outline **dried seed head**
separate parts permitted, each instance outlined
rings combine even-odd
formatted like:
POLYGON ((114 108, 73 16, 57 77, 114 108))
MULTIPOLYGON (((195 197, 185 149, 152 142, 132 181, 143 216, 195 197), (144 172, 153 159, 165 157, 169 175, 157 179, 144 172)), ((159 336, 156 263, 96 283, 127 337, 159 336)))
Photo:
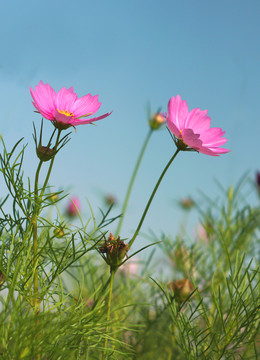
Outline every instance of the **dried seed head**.
POLYGON ((117 268, 121 263, 125 256, 127 256, 127 252, 129 249, 128 245, 123 242, 125 241, 120 240, 120 236, 116 239, 111 232, 110 235, 107 240, 106 240, 100 245, 99 250, 101 254, 104 254, 104 257, 108 265, 109 265, 113 268, 117 268))

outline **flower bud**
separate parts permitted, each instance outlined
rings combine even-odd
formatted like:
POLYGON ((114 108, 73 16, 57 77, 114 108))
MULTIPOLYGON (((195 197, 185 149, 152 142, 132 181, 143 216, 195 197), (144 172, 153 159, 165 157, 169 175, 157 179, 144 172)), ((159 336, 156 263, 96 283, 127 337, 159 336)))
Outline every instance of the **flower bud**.
POLYGON ((65 233, 63 228, 61 227, 57 227, 59 228, 55 228, 53 234, 54 232, 55 237, 60 238, 62 238, 63 237, 65 233))
POLYGON ((159 111, 159 113, 152 114, 154 115, 149 119, 149 124, 152 130, 156 130, 160 128, 166 121, 166 119, 162 112, 161 114, 159 111))
POLYGON ((108 265, 110 265, 112 269, 117 269, 118 267, 121 263, 125 256, 127 256, 127 252, 129 249, 128 245, 123 242, 125 241, 120 240, 119 236, 116 240, 112 233, 110 233, 110 235, 107 240, 100 245, 99 250, 101 254, 105 254, 103 256, 108 265))
POLYGON ((50 202, 54 203, 58 201, 58 197, 56 193, 51 193, 49 196, 49 198, 50 202))
POLYGON ((55 154, 55 152, 54 148, 52 149, 45 146, 41 146, 41 145, 37 147, 37 155, 40 160, 45 162, 50 160, 55 154))
POLYGON ((138 262, 129 260, 128 260, 121 265, 123 266, 120 266, 119 270, 121 273, 122 274, 126 276, 131 275, 137 275, 138 269, 138 262))
POLYGON ((186 197, 188 198, 183 198, 179 203, 181 207, 185 210, 190 210, 194 205, 194 201, 190 198, 186 197))
POLYGON ((111 206, 116 204, 117 202, 116 198, 112 195, 111 194, 107 194, 109 195, 106 195, 104 199, 107 206, 111 206))
POLYGON ((71 198, 66 210, 67 215, 70 217, 76 217, 78 215, 80 207, 80 202, 78 198, 74 196, 74 197, 71 198))
POLYGON ((168 283, 167 286, 173 290, 175 297, 175 299, 179 302, 184 302, 188 297, 194 290, 193 284, 191 282, 188 278, 185 278, 185 279, 173 281, 168 283))

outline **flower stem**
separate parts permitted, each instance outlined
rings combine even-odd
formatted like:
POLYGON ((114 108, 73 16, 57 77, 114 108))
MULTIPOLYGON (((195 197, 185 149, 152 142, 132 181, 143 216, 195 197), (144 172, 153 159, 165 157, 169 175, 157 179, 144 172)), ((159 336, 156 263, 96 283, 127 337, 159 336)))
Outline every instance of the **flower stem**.
MULTIPOLYGON (((38 332, 39 320, 37 315, 39 314, 40 308, 40 301, 38 296, 39 288, 38 265, 38 258, 37 254, 38 250, 37 224, 37 219, 39 211, 39 207, 40 205, 38 195, 38 186, 39 176, 43 161, 40 161, 37 168, 35 177, 34 194, 34 209, 32 218, 33 234, 33 256, 34 266, 33 289, 33 305, 34 311, 36 315, 36 340, 37 342, 39 336, 38 332)), ((36 357, 37 360, 40 359, 39 350, 39 348, 37 348, 37 352, 36 357)))
MULTIPOLYGON (((38 315, 40 311, 40 304, 41 302, 39 298, 39 285, 38 262, 38 245, 37 222, 40 209, 42 197, 47 186, 48 181, 51 173, 55 156, 51 160, 51 162, 47 174, 44 184, 41 190, 40 197, 38 194, 39 191, 38 186, 39 180, 39 176, 43 161, 41 159, 38 165, 35 176, 34 195, 34 203, 35 201, 34 207, 33 214, 31 222, 33 229, 33 254, 34 266, 33 289, 33 306, 36 316, 36 339, 38 342, 39 336, 38 328, 39 326, 39 320, 38 315)), ((61 130, 59 130, 56 141, 54 150, 54 154, 55 154, 59 143, 59 141, 61 130)), ((37 348, 36 360, 40 360, 40 348, 37 348)))
POLYGON ((109 322, 110 318, 111 306, 112 294, 113 288, 114 276, 116 271, 115 269, 111 269, 110 282, 110 286, 108 299, 107 306, 107 320, 105 332, 106 338, 105 336, 104 349, 103 359, 107 359, 108 357, 107 351, 108 341, 109 322))
MULTIPOLYGON (((49 180, 53 165, 55 157, 56 156, 54 155, 51 160, 47 175, 43 186, 41 191, 40 198, 42 197, 47 186, 49 180)), ((54 154, 55 154, 58 146, 61 133, 62 130, 58 129, 58 132, 54 149, 54 154)))
POLYGON ((142 147, 138 158, 136 164, 131 178, 129 183, 126 195, 124 201, 121 213, 122 214, 119 221, 118 225, 115 235, 116 239, 117 238, 120 232, 123 222, 128 203, 131 193, 135 179, 141 163, 143 156, 153 131, 154 130, 150 129, 146 137, 142 147))
POLYGON ((131 247, 134 241, 138 235, 144 220, 151 204, 157 190, 163 178, 171 164, 179 152, 180 151, 178 148, 172 157, 167 164, 158 180, 154 189, 149 199, 147 204, 140 221, 136 230, 133 236, 128 245, 129 245, 129 249, 131 247))
MULTIPOLYGON (((51 160, 51 162, 48 171, 40 196, 38 196, 38 188, 39 176, 41 168, 43 161, 41 160, 37 168, 35 177, 34 196, 35 203, 34 208, 32 220, 33 232, 33 255, 35 263, 34 279, 33 280, 34 288, 33 286, 34 291, 34 295, 33 304, 36 315, 39 311, 40 302, 38 298, 39 285, 38 266, 38 260, 37 256, 38 248, 37 223, 40 207, 41 200, 47 185, 51 172, 55 156, 55 154, 51 160)), ((58 146, 61 130, 59 130, 56 141, 54 152, 55 153, 58 146)))
POLYGON ((39 288, 38 269, 38 262, 37 253, 38 249, 37 230, 37 220, 39 209, 38 188, 39 175, 43 161, 40 161, 38 166, 37 169, 35 177, 34 196, 34 200, 35 202, 34 207, 34 211, 32 220, 33 230, 33 255, 35 263, 34 279, 33 280, 34 288, 33 286, 34 291, 34 295, 33 304, 36 315, 39 311, 38 289, 39 288))

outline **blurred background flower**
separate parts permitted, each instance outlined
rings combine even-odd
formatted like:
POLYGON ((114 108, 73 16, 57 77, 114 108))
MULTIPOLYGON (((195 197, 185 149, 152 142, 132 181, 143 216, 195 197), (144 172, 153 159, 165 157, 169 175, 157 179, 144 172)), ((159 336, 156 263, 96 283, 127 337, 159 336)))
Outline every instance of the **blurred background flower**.
POLYGON ((79 214, 80 208, 80 202, 78 197, 74 196, 70 199, 69 198, 69 202, 66 208, 66 214, 70 217, 75 217, 79 214))

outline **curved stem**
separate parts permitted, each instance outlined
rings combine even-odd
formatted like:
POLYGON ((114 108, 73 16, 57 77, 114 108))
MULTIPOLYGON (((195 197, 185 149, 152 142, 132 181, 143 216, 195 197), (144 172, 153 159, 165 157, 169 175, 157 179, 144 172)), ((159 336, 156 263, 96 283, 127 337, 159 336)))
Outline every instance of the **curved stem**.
POLYGON ((115 235, 116 239, 117 238, 120 232, 123 222, 128 203, 131 193, 135 179, 141 163, 143 156, 153 131, 154 130, 150 129, 146 137, 142 147, 138 158, 133 172, 132 176, 130 180, 125 198, 122 209, 121 214, 122 214, 119 221, 118 225, 115 235))
POLYGON ((116 271, 115 269, 111 269, 110 282, 110 287, 108 299, 107 308, 107 320, 105 332, 106 338, 105 336, 104 350, 103 359, 107 359, 108 357, 107 350, 108 340, 108 336, 109 324, 111 308, 111 304, 113 287, 114 276, 116 271))
POLYGON ((154 197, 157 190, 165 174, 173 161, 179 152, 180 151, 178 148, 172 157, 167 164, 161 175, 158 180, 154 189, 149 199, 147 204, 140 221, 136 230, 133 237, 129 243, 129 248, 131 247, 140 230, 147 213, 154 197))

